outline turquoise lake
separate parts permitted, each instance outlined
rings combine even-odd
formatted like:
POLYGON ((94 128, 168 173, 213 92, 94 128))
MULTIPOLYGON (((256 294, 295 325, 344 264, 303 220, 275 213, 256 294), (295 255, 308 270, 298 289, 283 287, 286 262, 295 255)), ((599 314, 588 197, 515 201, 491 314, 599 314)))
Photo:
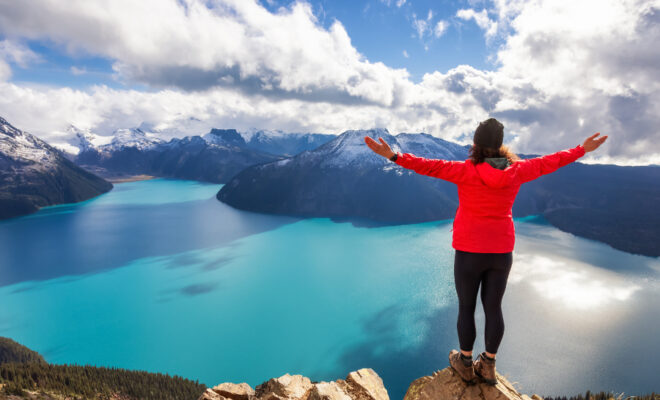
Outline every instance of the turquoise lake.
MULTIPOLYGON (((176 180, 156 179, 115 185, 113 191, 82 203, 43 208, 33 215, 0 222, 0 336, 9 337, 41 353, 51 363, 92 364, 175 374, 212 385, 227 381, 248 383, 253 387, 270 378, 288 373, 305 375, 314 380, 334 380, 362 367, 372 367, 383 379, 391 399, 401 399, 412 380, 448 366, 447 354, 459 345, 456 332, 457 302, 453 279, 452 220, 393 226, 356 224, 323 218, 304 219, 239 211, 216 200, 215 195, 222 185, 176 180)), ((509 378, 522 393, 546 395, 572 395, 587 391, 609 390, 631 396, 660 390, 660 280, 660 259, 624 253, 599 242, 583 239, 550 226, 540 215, 515 220, 517 237, 512 270, 503 303, 506 330, 498 355, 498 371, 509 378)), ((476 353, 483 350, 483 311, 478 304, 476 353)))

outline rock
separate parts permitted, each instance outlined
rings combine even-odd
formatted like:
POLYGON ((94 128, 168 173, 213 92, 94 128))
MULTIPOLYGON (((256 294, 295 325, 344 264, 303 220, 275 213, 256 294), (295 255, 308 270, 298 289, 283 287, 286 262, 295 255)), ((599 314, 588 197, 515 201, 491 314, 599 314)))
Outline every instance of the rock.
POLYGON ((220 395, 215 392, 210 388, 207 388, 205 392, 200 396, 198 400, 226 400, 228 399, 220 395))
POLYGON ((206 391, 198 400, 390 400, 382 380, 372 368, 364 368, 350 373, 344 381, 340 379, 330 382, 313 382, 308 378, 302 375, 294 375, 286 374, 277 378, 273 378, 257 386, 254 391, 245 383, 240 384, 224 383, 206 391))
POLYGON ((364 368, 357 371, 354 371, 348 374, 346 381, 350 387, 349 394, 353 399, 376 400, 389 400, 389 396, 385 388, 382 380, 374 370, 370 368, 364 368))
MULTIPOLYGON (((329 382, 324 381, 316 382, 302 375, 292 375, 288 373, 277 378, 273 378, 258 385, 254 390, 246 383, 223 383, 207 390, 198 400, 391 400, 380 376, 372 368, 363 368, 349 373, 345 380, 339 379, 329 382)), ((496 371, 498 381, 497 385, 492 386, 479 379, 476 384, 469 385, 463 381, 453 368, 448 367, 429 376, 421 377, 411 383, 403 400, 543 400, 543 398, 535 394, 531 396, 519 393, 515 387, 503 376, 496 371)))
POLYGON ((342 383, 338 383, 342 381, 326 382, 322 382, 324 381, 314 384, 307 400, 352 400, 352 398, 345 392, 342 383))
POLYGON ((255 389, 255 393, 258 398, 267 400, 271 399, 276 400, 293 400, 303 398, 308 391, 313 386, 309 378, 302 375, 290 375, 288 373, 278 378, 274 378, 257 386, 255 389))
MULTIPOLYGON (((507 379, 497 372, 496 372, 498 383, 492 386, 480 380, 475 385, 469 385, 463 381, 453 368, 449 367, 442 370, 437 371, 431 376, 427 376, 419 378, 411 383, 403 400, 439 400, 444 399, 467 400, 525 400, 530 399, 529 396, 519 393, 507 379)), ((535 400, 542 399, 537 395, 533 395, 531 399, 535 400)))
POLYGON ((225 398, 233 400, 252 400, 255 396, 255 390, 253 389, 246 383, 234 384, 236 383, 225 382, 213 387, 212 391, 216 393, 221 396, 220 399, 224 399, 225 398))

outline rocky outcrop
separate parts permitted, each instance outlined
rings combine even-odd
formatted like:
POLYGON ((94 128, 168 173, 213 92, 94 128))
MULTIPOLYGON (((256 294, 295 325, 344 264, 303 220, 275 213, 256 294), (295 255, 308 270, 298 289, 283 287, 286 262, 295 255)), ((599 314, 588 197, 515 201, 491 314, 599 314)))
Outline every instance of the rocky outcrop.
MULTIPOLYGON (((274 378, 257 386, 254 391, 247 383, 223 383, 207 390, 198 400, 390 400, 382 380, 371 367, 349 373, 345 380, 338 379, 332 382, 312 382, 308 377, 286 374, 278 378, 274 378)), ((403 400, 544 400, 536 394, 530 396, 519 393, 513 385, 501 374, 497 373, 498 383, 492 386, 480 380, 474 385, 466 384, 451 367, 434 372, 431 376, 424 376, 412 382, 403 400)))
MULTIPOLYGON (((286 374, 263 383, 253 389, 246 383, 224 383, 206 390, 198 400, 390 400, 381 377, 372 368, 363 368, 349 373, 345 380, 339 379, 332 382, 313 382, 305 376, 286 374)), ((543 400, 542 396, 521 394, 504 376, 497 372, 497 385, 492 386, 480 380, 471 385, 464 382, 452 367, 448 367, 429 376, 424 376, 412 382, 403 400, 442 400, 446 399, 459 400, 543 400)))
POLYGON ((466 400, 543 400, 541 397, 535 394, 531 396, 519 393, 509 381, 502 375, 496 372, 498 383, 492 386, 478 379, 477 384, 469 385, 463 381, 453 368, 448 367, 444 369, 437 371, 430 376, 426 376, 419 378, 411 383, 403 400, 439 400, 443 399, 466 400))
POLYGON ((382 380, 372 368, 364 368, 350 373, 344 380, 313 382, 308 378, 301 375, 294 375, 286 374, 278 378, 271 379, 257 386, 254 390, 246 383, 235 384, 231 383, 223 383, 206 390, 198 400, 390 400, 382 380))

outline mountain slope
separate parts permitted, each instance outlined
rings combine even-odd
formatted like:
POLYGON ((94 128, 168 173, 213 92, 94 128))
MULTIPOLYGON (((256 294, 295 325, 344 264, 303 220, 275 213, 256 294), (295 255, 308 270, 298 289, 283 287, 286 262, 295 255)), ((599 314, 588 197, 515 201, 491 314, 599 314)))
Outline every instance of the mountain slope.
POLYGON ((32 135, 15 128, 0 116, 0 219, 32 213, 42 206, 83 201, 108 191, 112 188, 112 184, 77 166, 56 149, 32 135))
POLYGON ((154 373, 110 367, 99 367, 87 365, 48 364, 41 355, 7 338, 0 337, 0 399, 98 399, 134 400, 132 399, 174 400, 197 399, 207 387, 196 381, 161 373, 154 373), (2 357, 3 353, 9 356, 2 357))
MULTIPOLYGON (((358 131, 346 131, 334 139, 314 149, 280 161, 249 167, 236 175, 216 194, 219 200, 240 209, 260 212, 310 217, 358 217, 392 223, 419 222, 453 217, 458 204, 455 186, 450 183, 416 174, 412 171, 402 169, 372 152, 363 143, 363 136, 382 137, 394 148, 399 149, 399 136, 391 136, 387 130, 358 131)), ((460 159, 468 154, 466 148, 426 135, 428 142, 427 153, 434 151, 449 155, 453 159, 460 159)))
POLYGON ((158 176, 197 180, 223 184, 241 170, 252 165, 269 162, 280 159, 282 157, 234 145, 220 143, 210 144, 199 136, 194 136, 181 139, 173 139, 166 145, 157 146, 151 153, 151 157, 149 173, 158 176))

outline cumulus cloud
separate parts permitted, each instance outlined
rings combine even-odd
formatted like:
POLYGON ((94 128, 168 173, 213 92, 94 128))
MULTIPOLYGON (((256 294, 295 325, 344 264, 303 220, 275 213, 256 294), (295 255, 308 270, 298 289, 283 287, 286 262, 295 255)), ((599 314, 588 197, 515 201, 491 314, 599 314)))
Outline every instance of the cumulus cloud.
MULTIPOLYGON (((560 0, 496 0, 488 10, 465 9, 457 11, 457 19, 473 20, 489 35, 502 40, 494 53, 497 64, 490 70, 480 70, 467 65, 425 74, 421 82, 413 83, 407 71, 369 60, 357 51, 339 20, 326 28, 319 24, 307 2, 296 2, 271 12, 253 0, 147 0, 139 2, 118 0, 108 4, 90 0, 74 0, 66 7, 53 0, 34 0, 30 3, 0 0, 0 32, 14 44, 26 39, 48 39, 69 54, 85 53, 111 58, 117 79, 148 85, 149 91, 123 90, 97 86, 83 90, 20 85, 10 82, 1 83, 0 114, 20 127, 46 136, 72 123, 101 132, 148 123, 172 135, 199 134, 212 127, 271 128, 338 133, 346 129, 382 126, 394 131, 422 131, 468 144, 477 122, 492 115, 504 121, 508 143, 520 153, 546 153, 577 145, 596 130, 611 136, 601 152, 587 154, 583 160, 623 163, 660 163, 660 145, 656 140, 660 123, 660 49, 660 7, 657 0, 585 0, 580 2, 560 0)), ((416 34, 426 38, 436 36, 439 24, 434 24, 432 10, 423 18, 414 17, 416 34)), ((18 51, 6 51, 0 62, 0 81, 9 79, 9 63, 22 62, 18 51)))
POLYGON ((113 69, 126 81, 145 83, 155 87, 175 87, 185 90, 201 90, 218 86, 230 87, 250 93, 258 91, 274 95, 302 98, 312 101, 360 101, 391 105, 396 102, 397 84, 406 80, 408 74, 406 70, 389 68, 381 63, 371 63, 352 46, 349 36, 338 20, 327 30, 320 26, 308 3, 298 2, 272 13, 253 0, 227 0, 208 3, 198 0, 167 1, 155 0, 115 0, 111 5, 98 1, 72 0, 64 7, 54 0, 36 0, 32 2, 0 2, 0 28, 6 35, 19 35, 32 39, 49 38, 60 44, 69 53, 85 52, 114 59, 113 69))
MULTIPOLYGON (((528 101, 515 107, 500 107, 510 122, 528 126, 529 130, 551 132, 554 138, 551 142, 564 143, 577 132, 584 133, 599 131, 610 134, 609 156, 629 159, 651 157, 657 161, 660 148, 652 143, 651 138, 658 135, 660 92, 660 52, 656 45, 660 39, 660 2, 636 0, 586 1, 577 2, 559 0, 529 3, 520 9, 504 2, 498 13, 502 21, 508 23, 512 33, 497 54, 499 65, 498 74, 526 81, 533 87, 528 101)), ((530 148, 536 139, 534 134, 520 136, 519 146, 530 148)), ((543 151, 549 151, 551 146, 537 145, 543 151)))

